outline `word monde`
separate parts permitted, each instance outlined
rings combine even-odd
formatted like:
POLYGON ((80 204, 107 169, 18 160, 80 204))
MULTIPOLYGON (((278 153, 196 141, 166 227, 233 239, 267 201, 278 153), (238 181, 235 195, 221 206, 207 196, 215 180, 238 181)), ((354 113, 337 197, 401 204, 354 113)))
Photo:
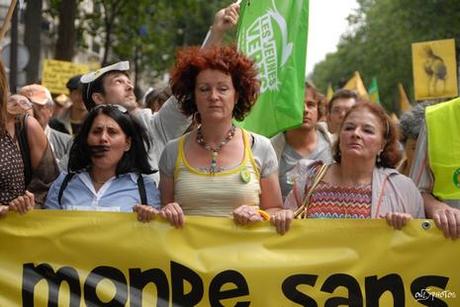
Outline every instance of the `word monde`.
MULTIPOLYGON (((34 306, 35 289, 37 284, 44 280, 48 286, 48 306, 58 306, 60 295, 68 294, 70 307, 79 307, 83 299, 84 306, 126 306, 128 299, 131 307, 142 306, 143 289, 148 285, 153 284, 156 288, 156 306, 194 306, 200 304, 212 306, 224 306, 224 299, 240 299, 234 306, 245 307, 252 305, 248 299, 250 288, 243 274, 234 270, 226 270, 216 274, 210 281, 208 291, 208 297, 204 299, 204 283, 199 274, 184 265, 170 261, 170 280, 164 271, 158 268, 148 269, 143 271, 138 268, 129 269, 128 277, 119 269, 108 266, 98 266, 91 271, 82 284, 77 270, 69 266, 65 266, 55 270, 47 263, 36 265, 29 263, 23 265, 22 294, 23 306, 34 306), (113 297, 109 301, 100 299, 96 290, 98 285, 105 281, 110 281, 115 289, 113 297), (64 281, 68 286, 68 290, 60 289, 64 281), (187 290, 184 285, 188 284, 187 290)), ((366 276, 362 287, 356 278, 350 275, 342 273, 329 275, 322 284, 318 284, 318 275, 306 274, 293 274, 282 280, 279 297, 272 289, 267 288, 268 292, 272 297, 273 302, 284 302, 280 305, 318 307, 318 303, 313 295, 319 291, 328 296, 324 306, 349 306, 358 307, 367 306, 378 307, 380 298, 385 294, 391 294, 395 306, 405 307, 405 285, 401 276, 397 274, 389 274, 382 277, 372 276, 366 276), (348 290, 348 297, 333 296, 334 291, 340 288, 348 290)), ((410 285, 410 290, 415 304, 427 306, 449 306, 442 300, 433 296, 426 300, 421 300, 417 295, 421 291, 428 288, 446 289, 449 279, 443 276, 429 275, 415 278, 410 285)), ((267 295, 267 293, 253 293, 253 295, 267 295)))

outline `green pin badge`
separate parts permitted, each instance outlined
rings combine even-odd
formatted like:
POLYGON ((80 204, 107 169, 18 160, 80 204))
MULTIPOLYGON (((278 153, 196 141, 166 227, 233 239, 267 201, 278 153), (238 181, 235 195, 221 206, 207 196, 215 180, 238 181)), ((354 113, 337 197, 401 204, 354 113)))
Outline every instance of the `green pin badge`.
POLYGON ((456 169, 453 175, 453 179, 454 185, 458 188, 460 188, 460 168, 456 169))
POLYGON ((244 167, 241 169, 240 176, 242 181, 247 184, 247 182, 248 184, 251 178, 251 175, 249 171, 246 167, 244 167))

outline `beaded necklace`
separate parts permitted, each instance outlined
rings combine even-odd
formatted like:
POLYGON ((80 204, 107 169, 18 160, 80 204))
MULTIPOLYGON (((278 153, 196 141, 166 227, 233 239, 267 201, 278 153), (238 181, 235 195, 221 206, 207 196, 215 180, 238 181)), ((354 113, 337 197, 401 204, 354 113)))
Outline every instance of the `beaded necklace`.
POLYGON ((198 128, 196 138, 196 142, 211 153, 211 163, 210 168, 209 170, 210 174, 215 174, 217 171, 217 158, 220 151, 222 147, 228 143, 233 137, 235 134, 236 127, 232 124, 232 126, 228 131, 225 138, 215 147, 210 147, 212 146, 206 143, 202 134, 201 126, 198 128))

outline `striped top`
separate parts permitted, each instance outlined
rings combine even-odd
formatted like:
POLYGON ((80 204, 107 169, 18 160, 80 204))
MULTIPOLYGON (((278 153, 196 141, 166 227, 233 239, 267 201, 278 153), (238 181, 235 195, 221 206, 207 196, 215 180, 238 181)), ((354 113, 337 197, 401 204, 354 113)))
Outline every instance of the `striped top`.
POLYGON ((333 185, 324 181, 320 181, 311 197, 307 216, 309 218, 347 218, 360 219, 371 218, 372 189, 371 184, 356 186, 341 186, 333 185))
POLYGON ((249 139, 249 134, 243 130, 244 154, 242 162, 234 168, 211 174, 207 171, 200 170, 190 165, 185 157, 184 148, 185 135, 179 140, 178 149, 178 153, 174 175, 174 193, 175 201, 179 203, 185 215, 224 216, 230 216, 233 210, 242 205, 259 205, 259 195, 261 191, 259 179, 260 175, 251 150, 249 139))

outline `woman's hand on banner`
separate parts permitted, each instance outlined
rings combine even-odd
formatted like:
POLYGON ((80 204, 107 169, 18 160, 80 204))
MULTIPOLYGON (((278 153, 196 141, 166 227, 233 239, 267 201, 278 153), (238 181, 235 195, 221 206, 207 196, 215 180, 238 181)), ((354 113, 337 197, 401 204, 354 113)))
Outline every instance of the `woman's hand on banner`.
POLYGON ((262 216, 258 213, 258 208, 254 206, 243 205, 238 207, 232 212, 233 218, 236 224, 241 225, 246 225, 264 220, 262 216))
POLYGON ((294 217, 294 213, 292 210, 288 209, 281 209, 272 214, 271 219, 270 217, 271 224, 275 226, 278 233, 282 235, 286 233, 289 229, 291 222, 294 217))
POLYGON ((412 219, 411 215, 407 213, 395 212, 391 212, 389 213, 388 213, 384 216, 380 216, 381 218, 385 218, 388 224, 389 225, 393 227, 395 229, 399 230, 406 225, 408 221, 412 219))
POLYGON ((13 211, 15 211, 21 214, 24 214, 31 210, 35 207, 35 199, 34 194, 26 190, 24 195, 18 197, 13 200, 9 203, 9 209, 13 211))
POLYGON ((183 226, 184 222, 184 214, 182 209, 179 205, 179 204, 175 202, 170 202, 172 203, 169 203, 161 209, 159 213, 161 217, 167 219, 171 225, 177 228, 181 228, 183 226))
POLYGON ((145 223, 150 222, 153 218, 154 220, 155 216, 159 214, 159 211, 151 206, 138 204, 133 207, 133 212, 137 212, 137 219, 141 222, 145 223))
POLYGON ((5 205, 0 205, 0 218, 5 216, 8 212, 9 211, 9 207, 5 205))

